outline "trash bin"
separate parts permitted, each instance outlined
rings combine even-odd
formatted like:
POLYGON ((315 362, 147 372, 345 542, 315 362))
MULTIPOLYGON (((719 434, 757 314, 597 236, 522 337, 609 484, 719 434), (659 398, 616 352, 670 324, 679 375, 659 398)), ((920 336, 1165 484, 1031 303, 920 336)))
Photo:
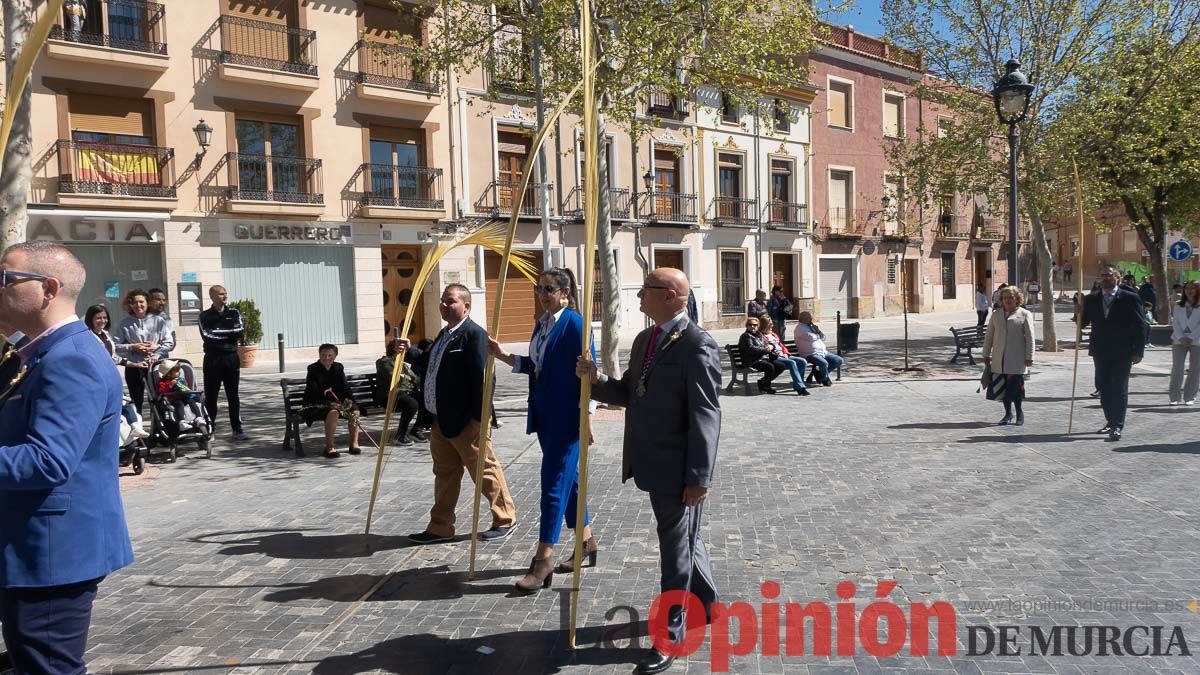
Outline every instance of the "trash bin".
POLYGON ((837 349, 841 352, 857 351, 860 323, 858 322, 842 323, 838 325, 838 338, 837 349))

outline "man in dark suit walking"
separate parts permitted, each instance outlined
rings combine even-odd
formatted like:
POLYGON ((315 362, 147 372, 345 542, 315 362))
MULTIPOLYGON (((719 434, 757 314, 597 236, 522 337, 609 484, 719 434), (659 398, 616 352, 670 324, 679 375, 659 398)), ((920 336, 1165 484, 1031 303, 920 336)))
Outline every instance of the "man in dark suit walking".
MULTIPOLYGON (((700 530, 703 504, 713 479, 720 426, 719 396, 721 375, 719 351, 711 335, 687 319, 686 308, 690 282, 678 269, 660 268, 648 274, 639 293, 642 312, 654 321, 654 328, 644 330, 634 340, 630 366, 621 379, 610 379, 598 373, 593 362, 579 359, 576 374, 593 379, 592 398, 626 408, 622 474, 623 481, 633 477, 638 488, 648 492, 657 523, 661 562, 661 591, 689 592, 699 599, 707 615, 718 596, 700 530)), ((674 658, 660 650, 664 636, 653 635, 656 647, 638 663, 638 673, 658 673, 670 667, 674 658)), ((682 643, 685 628, 683 607, 676 605, 669 608, 666 637, 673 643, 682 643)))
POLYGON ((10 246, 0 259, 0 331, 26 335, 19 348, 8 353, 2 371, 16 358, 20 366, 0 383, 0 512, 5 520, 0 532, 0 620, 8 653, 16 672, 73 675, 86 672, 84 657, 93 601, 104 576, 131 563, 133 556, 118 487, 117 454, 122 388, 120 376, 104 347, 75 315, 75 306, 86 276, 80 261, 61 244, 37 241, 10 246))
MULTIPOLYGON (((429 440, 435 478, 434 501, 427 529, 407 537, 415 544, 429 544, 450 541, 454 538, 455 514, 464 466, 475 481, 482 480, 482 492, 491 506, 492 520, 491 528, 478 534, 481 541, 497 541, 507 536, 515 525, 516 511, 502 468, 492 450, 489 430, 482 478, 475 475, 477 461, 484 372, 487 358, 488 336, 486 331, 470 319, 471 297, 469 289, 459 284, 450 284, 444 290, 438 309, 446 324, 427 351, 413 350, 414 369, 425 368, 424 405, 435 418, 429 440)), ((407 339, 399 339, 405 349, 412 349, 407 339)))
POLYGON ((1097 433, 1108 433, 1110 440, 1119 440, 1122 436, 1128 401, 1128 383, 1132 366, 1141 361, 1144 353, 1146 323, 1138 294, 1120 287, 1120 272, 1115 266, 1105 266, 1100 273, 1101 291, 1089 295, 1083 300, 1082 325, 1092 327, 1089 350, 1095 366, 1096 380, 1107 423, 1097 433))

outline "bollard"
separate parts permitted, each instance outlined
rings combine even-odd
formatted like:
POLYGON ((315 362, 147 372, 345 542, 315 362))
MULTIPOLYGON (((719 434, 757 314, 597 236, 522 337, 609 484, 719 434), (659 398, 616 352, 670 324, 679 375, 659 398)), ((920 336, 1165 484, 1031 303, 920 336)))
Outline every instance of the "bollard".
POLYGON ((281 373, 285 372, 284 335, 283 333, 278 333, 277 336, 278 351, 279 367, 279 372, 281 373))
POLYGON ((836 343, 835 351, 838 356, 842 355, 840 340, 841 333, 840 329, 841 323, 841 313, 839 309, 836 313, 836 326, 835 331, 836 343))

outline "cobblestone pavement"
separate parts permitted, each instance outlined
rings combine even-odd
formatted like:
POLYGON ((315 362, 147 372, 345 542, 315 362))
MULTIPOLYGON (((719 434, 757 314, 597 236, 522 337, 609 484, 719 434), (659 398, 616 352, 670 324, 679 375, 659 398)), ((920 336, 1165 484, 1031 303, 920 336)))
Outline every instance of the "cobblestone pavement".
MULTIPOLYGON (((1116 444, 1090 433, 1104 421, 1090 391, 1091 362, 1082 358, 1073 434, 1067 434, 1072 354, 1040 354, 1028 384, 1027 427, 994 427, 1001 408, 976 394, 979 367, 946 365, 953 350, 946 326, 973 323, 974 313, 911 316, 910 361, 928 368, 920 374, 896 374, 903 353, 901 319, 864 321, 860 344, 842 381, 809 397, 724 395, 717 482, 706 507, 704 533, 723 600, 760 604, 763 581, 779 581, 782 601, 838 603, 837 583, 854 582, 859 612, 874 601, 877 580, 898 583, 888 598, 909 615, 911 603, 946 601, 957 610, 957 655, 874 658, 861 647, 851 656, 794 656, 734 655, 730 669, 750 673, 920 672, 1199 672, 1197 656, 1104 656, 1029 656, 1030 626, 1166 626, 1162 644, 1178 624, 1191 650, 1200 649, 1200 614, 1184 606, 1200 595, 1200 504, 1200 407, 1167 408, 1168 351, 1154 348, 1134 373, 1128 434, 1116 444), (1022 656, 967 656, 968 625, 1020 625, 1022 656)), ((567 578, 555 577, 553 592, 514 598, 510 585, 530 561, 537 529, 539 450, 523 430, 523 381, 503 374, 497 397, 504 425, 495 438, 519 512, 519 530, 501 543, 479 545, 477 579, 466 580, 471 509, 460 499, 458 540, 450 544, 411 548, 403 535, 424 529, 433 484, 426 445, 396 450, 387 468, 372 535, 362 535, 375 452, 330 461, 319 457, 319 430, 306 431, 310 456, 298 459, 282 451, 278 374, 250 375, 245 409, 253 442, 234 446, 220 428, 213 461, 187 454, 146 481, 128 482, 123 494, 138 562, 104 582, 96 607, 89 652, 92 672, 547 673, 627 673, 648 643, 643 620, 658 589, 657 544, 646 495, 619 481, 621 417, 608 411, 597 422, 589 501, 601 550, 598 568, 585 570, 579 604, 579 650, 566 651, 567 578)), ((710 672, 708 641, 671 672, 710 672)), ((555 556, 565 556, 571 539, 566 534, 555 556)), ((721 332, 719 342, 732 342, 737 333, 721 332)))

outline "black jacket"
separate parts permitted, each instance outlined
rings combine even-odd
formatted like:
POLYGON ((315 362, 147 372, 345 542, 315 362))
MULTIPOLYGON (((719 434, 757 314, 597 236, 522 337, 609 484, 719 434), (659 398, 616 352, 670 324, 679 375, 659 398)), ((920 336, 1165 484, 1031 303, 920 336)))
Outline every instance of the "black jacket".
POLYGON ((203 349, 205 354, 218 355, 236 353, 239 340, 244 332, 241 316, 238 310, 227 305, 219 313, 212 307, 200 313, 199 320, 200 333, 203 341, 203 349))
POLYGON ((468 317, 454 333, 448 336, 445 328, 440 332, 429 350, 423 351, 413 348, 414 359, 413 366, 414 371, 428 373, 430 356, 441 340, 448 340, 436 376, 436 382, 430 382, 428 378, 423 378, 425 387, 434 386, 437 412, 435 416, 441 433, 448 438, 457 437, 471 420, 479 422, 482 402, 484 369, 486 364, 488 339, 486 331, 468 317))
POLYGON ((347 382, 343 364, 335 361, 327 371, 318 360, 307 367, 306 382, 303 401, 305 405, 319 405, 332 403, 333 399, 327 396, 325 391, 330 388, 342 402, 352 399, 351 392, 347 382))
POLYGON ((1143 356, 1146 336, 1146 325, 1141 301, 1136 293, 1118 288, 1108 316, 1103 315, 1103 292, 1088 295, 1084 298, 1082 317, 1084 327, 1092 326, 1089 350, 1090 355, 1105 359, 1129 359, 1143 356))
POLYGON ((740 354, 743 361, 747 366, 766 360, 772 360, 773 355, 767 346, 762 336, 758 334, 752 334, 748 332, 744 332, 739 339, 738 345, 740 354))

